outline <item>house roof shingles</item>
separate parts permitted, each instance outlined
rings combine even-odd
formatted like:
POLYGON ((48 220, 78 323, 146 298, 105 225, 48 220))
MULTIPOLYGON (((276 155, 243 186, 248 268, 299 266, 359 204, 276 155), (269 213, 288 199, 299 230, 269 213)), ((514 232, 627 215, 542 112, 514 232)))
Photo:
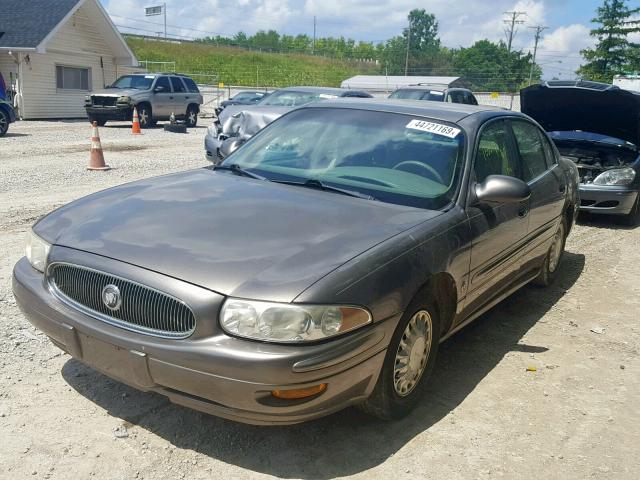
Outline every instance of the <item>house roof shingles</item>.
POLYGON ((0 48, 36 48, 42 41, 64 18, 77 4, 80 0, 2 0, 0 7, 0 48))

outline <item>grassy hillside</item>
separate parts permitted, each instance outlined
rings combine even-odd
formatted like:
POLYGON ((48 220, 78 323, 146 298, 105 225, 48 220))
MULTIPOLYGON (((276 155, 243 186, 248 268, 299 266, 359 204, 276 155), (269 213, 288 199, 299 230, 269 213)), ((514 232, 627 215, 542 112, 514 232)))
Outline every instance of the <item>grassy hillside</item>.
MULTIPOLYGON (((296 85, 339 86, 341 81, 357 74, 377 73, 376 65, 369 63, 344 61, 305 55, 264 53, 226 47, 220 47, 195 43, 173 43, 126 36, 126 41, 139 60, 160 61, 176 61, 176 71, 191 74, 210 74, 219 76, 217 81, 230 85, 278 87, 296 85)), ((206 78, 201 78, 196 81, 206 81, 206 78)))

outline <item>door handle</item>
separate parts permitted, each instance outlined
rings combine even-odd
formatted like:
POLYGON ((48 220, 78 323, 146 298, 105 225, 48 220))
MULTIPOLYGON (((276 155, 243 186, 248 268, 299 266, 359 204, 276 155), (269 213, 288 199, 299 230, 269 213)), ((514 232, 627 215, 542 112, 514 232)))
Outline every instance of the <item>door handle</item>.
POLYGON ((168 98, 172 100, 175 98, 172 96, 171 96, 168 98))

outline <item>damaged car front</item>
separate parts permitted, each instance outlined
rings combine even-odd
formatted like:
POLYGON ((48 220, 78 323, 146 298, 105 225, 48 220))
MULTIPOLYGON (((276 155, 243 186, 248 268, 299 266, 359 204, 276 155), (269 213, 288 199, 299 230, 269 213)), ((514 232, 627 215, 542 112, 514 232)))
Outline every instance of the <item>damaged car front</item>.
POLYGON ((549 134, 563 157, 575 163, 580 175, 579 191, 581 199, 580 210, 593 213, 602 213, 624 216, 627 223, 634 225, 640 221, 640 93, 624 90, 609 84, 581 81, 576 82, 554 81, 525 88, 521 92, 521 110, 539 122, 549 134))
POLYGON ((206 159, 215 164, 219 163, 246 141, 267 125, 286 113, 315 101, 334 99, 344 97, 373 98, 371 94, 361 91, 327 87, 306 87, 289 87, 278 90, 254 105, 232 105, 219 112, 217 119, 209 126, 204 141, 206 159))

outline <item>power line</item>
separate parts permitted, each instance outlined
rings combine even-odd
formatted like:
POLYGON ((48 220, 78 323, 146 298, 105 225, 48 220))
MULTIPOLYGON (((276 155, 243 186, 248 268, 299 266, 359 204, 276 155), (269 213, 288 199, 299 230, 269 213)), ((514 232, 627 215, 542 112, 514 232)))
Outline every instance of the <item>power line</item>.
POLYGON ((527 27, 535 30, 535 40, 534 47, 533 56, 531 64, 529 79, 529 85, 533 84, 532 83, 533 75, 536 59, 538 44, 542 32, 549 27, 544 26, 538 25, 539 26, 527 27))
POLYGON ((512 44, 514 36, 517 32, 516 25, 525 23, 524 21, 519 19, 521 15, 526 15, 526 12, 520 11, 508 11, 503 13, 512 18, 508 19, 504 19, 503 22, 508 25, 508 28, 504 30, 508 40, 508 52, 511 53, 512 44))

